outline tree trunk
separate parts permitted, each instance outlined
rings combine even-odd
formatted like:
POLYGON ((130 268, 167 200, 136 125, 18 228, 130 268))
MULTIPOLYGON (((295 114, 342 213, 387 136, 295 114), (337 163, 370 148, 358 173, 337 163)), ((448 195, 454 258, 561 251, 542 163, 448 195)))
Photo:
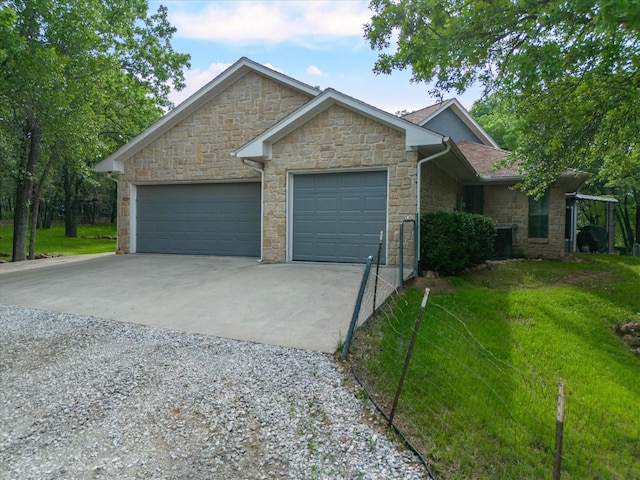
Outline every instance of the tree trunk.
POLYGON ((36 194, 31 207, 31 226, 29 234, 29 251, 28 260, 35 260, 35 243, 36 237, 39 207, 40 200, 38 195, 36 194))
POLYGON ((29 238, 29 260, 35 260, 35 243, 38 224, 39 212, 42 194, 49 173, 54 162, 55 157, 52 155, 49 159, 36 188, 33 193, 33 197, 31 201, 31 228, 29 238))
POLYGON ((636 243, 640 244, 640 192, 636 191, 634 193, 634 197, 636 205, 635 218, 635 243, 636 243))
POLYGON ((80 205, 80 192, 82 184, 82 180, 73 175, 69 180, 68 191, 68 198, 65 199, 65 237, 70 238, 77 238, 77 230, 80 205))
POLYGON ((26 161, 20 170, 16 194, 16 201, 14 219, 14 230, 12 260, 14 262, 26 260, 27 239, 29 222, 29 214, 30 210, 29 205, 34 185, 35 172, 39 157, 39 152, 41 136, 41 129, 37 119, 28 119, 24 129, 26 157, 26 161))

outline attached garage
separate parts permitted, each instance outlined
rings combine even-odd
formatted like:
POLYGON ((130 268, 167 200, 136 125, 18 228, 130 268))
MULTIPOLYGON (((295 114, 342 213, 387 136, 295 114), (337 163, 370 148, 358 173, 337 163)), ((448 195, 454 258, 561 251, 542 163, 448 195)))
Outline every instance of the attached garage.
POLYGON ((260 183, 245 183, 178 184, 164 185, 137 185, 136 206, 136 251, 143 253, 157 253, 260 257, 261 200, 260 183))
MULTIPOLYGON (((360 171, 337 173, 307 174, 297 174, 292 177, 292 260, 361 263, 370 255, 376 255, 381 231, 385 232, 384 239, 386 244, 387 202, 387 175, 386 171, 360 171)), ((383 244, 381 259, 385 260, 386 252, 383 244)))

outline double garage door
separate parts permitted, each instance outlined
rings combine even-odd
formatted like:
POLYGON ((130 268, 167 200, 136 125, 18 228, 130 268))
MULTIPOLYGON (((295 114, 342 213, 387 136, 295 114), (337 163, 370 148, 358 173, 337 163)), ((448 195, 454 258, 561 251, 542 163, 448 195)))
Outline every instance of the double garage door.
MULTIPOLYGON (((136 216, 136 251, 146 253, 162 253, 260 257, 261 196, 259 183, 219 183, 214 184, 164 185, 142 185, 137 187, 136 216)), ((298 174, 293 176, 291 198, 291 259, 301 261, 362 262, 370 255, 376 255, 381 230, 386 232, 387 176, 384 171, 314 174, 298 174)), ((384 249, 380 258, 386 258, 384 249)))
POLYGON ((214 184, 164 185, 137 186, 136 239, 138 252, 149 253, 195 254, 230 256, 260 256, 260 203, 261 199, 259 183, 220 183, 214 184))

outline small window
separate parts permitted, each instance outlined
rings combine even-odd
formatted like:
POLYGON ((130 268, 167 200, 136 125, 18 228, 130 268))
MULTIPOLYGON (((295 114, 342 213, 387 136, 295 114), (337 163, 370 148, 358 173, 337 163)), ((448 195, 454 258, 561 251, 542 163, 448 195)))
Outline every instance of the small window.
POLYGON ((547 191, 543 196, 536 200, 532 195, 529 198, 528 238, 548 238, 549 212, 549 192, 547 191))

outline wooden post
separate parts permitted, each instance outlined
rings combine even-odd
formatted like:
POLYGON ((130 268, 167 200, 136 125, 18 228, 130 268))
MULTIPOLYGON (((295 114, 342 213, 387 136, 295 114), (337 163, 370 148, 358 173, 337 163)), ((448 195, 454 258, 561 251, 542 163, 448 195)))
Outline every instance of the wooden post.
POLYGON ((555 455, 554 461, 553 480, 560 480, 561 474, 562 449, 563 439, 565 404, 565 385, 562 381, 558 386, 557 414, 556 421, 555 455))

